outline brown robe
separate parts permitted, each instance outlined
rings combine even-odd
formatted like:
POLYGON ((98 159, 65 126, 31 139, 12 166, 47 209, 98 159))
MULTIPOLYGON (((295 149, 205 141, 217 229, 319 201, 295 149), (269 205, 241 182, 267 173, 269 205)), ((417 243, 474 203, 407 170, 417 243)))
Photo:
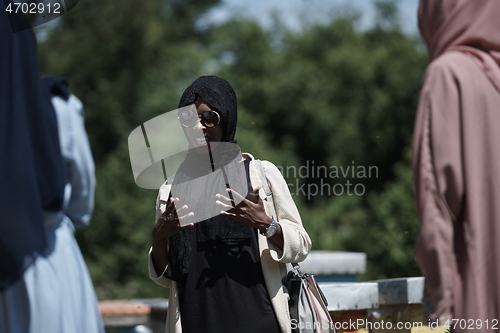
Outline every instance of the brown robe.
POLYGON ((427 316, 432 320, 440 319, 444 325, 447 319, 466 319, 456 323, 455 332, 497 332, 500 327, 500 222, 500 71, 499 63, 500 39, 500 0, 420 0, 419 23, 422 34, 429 48, 429 58, 431 62, 425 73, 415 125, 413 143, 413 167, 416 202, 421 228, 416 247, 417 258, 426 279, 424 302, 427 316), (496 330, 492 329, 496 321, 496 330))

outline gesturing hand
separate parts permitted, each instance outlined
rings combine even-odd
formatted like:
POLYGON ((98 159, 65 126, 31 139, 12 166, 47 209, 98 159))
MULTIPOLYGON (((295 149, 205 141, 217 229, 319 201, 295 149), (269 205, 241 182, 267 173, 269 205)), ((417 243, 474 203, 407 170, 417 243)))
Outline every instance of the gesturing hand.
POLYGON ((179 222, 189 217, 194 216, 194 212, 187 212, 189 206, 185 205, 176 210, 175 207, 175 203, 179 202, 179 198, 170 198, 170 201, 166 209, 158 219, 156 222, 152 232, 153 241, 165 240, 165 239, 174 235, 180 231, 191 228, 194 224, 193 223, 181 226, 179 222), (178 214, 181 214, 181 217, 178 217, 178 214))
POLYGON ((217 194, 216 198, 221 199, 216 201, 217 204, 228 211, 221 211, 221 214, 229 217, 245 225, 256 228, 263 231, 271 224, 271 218, 267 216, 262 199, 259 197, 258 192, 261 187, 257 187, 252 191, 253 201, 247 199, 237 192, 228 188, 226 191, 232 194, 235 199, 242 200, 237 206, 234 206, 234 201, 227 197, 221 194, 217 194))

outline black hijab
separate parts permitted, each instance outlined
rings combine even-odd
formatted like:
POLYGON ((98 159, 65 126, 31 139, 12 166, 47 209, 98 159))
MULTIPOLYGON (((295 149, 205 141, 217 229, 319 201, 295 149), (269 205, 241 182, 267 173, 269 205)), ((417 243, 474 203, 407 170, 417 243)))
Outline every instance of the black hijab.
POLYGON ((196 98, 199 96, 211 109, 220 113, 224 121, 224 128, 222 141, 237 143, 234 139, 237 121, 237 100, 235 92, 229 83, 225 80, 216 76, 202 76, 193 82, 182 94, 179 104, 179 108, 186 106, 195 102, 196 98))
POLYGON ((69 85, 65 77, 61 77, 53 76, 43 77, 42 81, 44 89, 48 92, 49 96, 54 97, 56 96, 68 101, 70 94, 69 89, 69 85))
MULTIPOLYGON (((222 143, 211 151, 212 159, 212 171, 198 166, 207 164, 200 163, 205 156, 198 154, 195 149, 190 149, 185 160, 178 169, 172 187, 173 193, 178 193, 176 189, 196 178, 212 174, 215 178, 223 176, 227 186, 244 195, 248 194, 247 174, 244 175, 244 181, 241 181, 241 177, 231 177, 239 172, 237 164, 241 159, 241 152, 234 139, 237 121, 237 102, 235 92, 227 81, 215 76, 202 76, 193 82, 183 93, 179 104, 179 108, 192 104, 199 97, 212 109, 219 112, 223 121, 223 132, 222 141, 229 144, 222 143)), ((170 245, 169 258, 169 265, 165 276, 173 280, 180 281, 184 275, 188 272, 190 261, 193 241, 199 242, 211 242, 216 243, 216 251, 227 251, 228 246, 233 246, 252 237, 255 232, 252 228, 243 225, 223 215, 217 215, 196 224, 191 228, 180 232, 169 238, 170 245)), ((199 207, 208 206, 216 199, 210 191, 212 186, 208 185, 197 194, 199 198, 199 207)), ((190 192, 189 186, 184 186, 182 190, 190 192)), ((224 253, 220 253, 220 257, 224 257, 224 253)))
MULTIPOLYGON (((46 245, 42 211, 46 210, 59 211, 62 207, 65 182, 63 164, 59 143, 56 116, 49 97, 42 89, 38 65, 36 45, 33 33, 30 29, 13 33, 5 12, 1 10, 0 17, 0 191, 0 290, 4 290, 17 280, 29 265, 44 249, 46 245)), ((24 19, 22 15, 9 17, 18 20, 22 25, 24 19)))

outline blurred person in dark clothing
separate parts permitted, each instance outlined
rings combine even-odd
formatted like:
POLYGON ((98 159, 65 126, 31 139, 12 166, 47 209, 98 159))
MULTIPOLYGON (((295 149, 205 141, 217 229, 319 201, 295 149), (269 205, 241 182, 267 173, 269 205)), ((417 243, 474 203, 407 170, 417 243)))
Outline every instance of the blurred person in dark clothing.
MULTIPOLYGON (((31 29, 12 33, 6 14, 2 11, 0 21, 0 131, 0 332, 17 333, 49 332, 54 333, 100 333, 104 331, 90 277, 73 234, 74 227, 87 224, 93 207, 94 172, 93 162, 83 125, 83 116, 80 101, 67 92, 67 84, 61 79, 48 79, 43 85, 39 75, 35 40, 31 29)), ((23 16, 10 17, 23 23, 23 16)))

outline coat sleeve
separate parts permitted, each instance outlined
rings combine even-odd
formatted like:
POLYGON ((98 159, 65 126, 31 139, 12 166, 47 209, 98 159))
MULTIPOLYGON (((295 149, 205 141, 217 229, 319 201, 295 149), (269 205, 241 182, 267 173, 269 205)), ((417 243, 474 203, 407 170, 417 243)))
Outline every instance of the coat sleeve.
POLYGON ((94 205, 95 175, 95 168, 90 146, 84 123, 83 106, 80 100, 71 94, 67 102, 59 97, 53 97, 52 100, 57 116, 61 149, 65 164, 68 180, 68 184, 66 185, 65 196, 69 196, 68 205, 65 209, 65 213, 71 220, 75 227, 84 227, 89 224, 94 205))
MULTIPOLYGON (((155 223, 163 212, 165 211, 167 204, 171 185, 165 182, 160 188, 158 196, 156 202, 156 206, 155 223)), ((168 266, 165 268, 164 272, 160 275, 157 274, 153 264, 152 257, 152 248, 150 248, 148 258, 148 269, 150 278, 158 284, 164 287, 170 288, 173 281, 163 276, 163 274, 168 266)))
POLYGON ((414 133, 412 166, 416 205, 420 223, 420 231, 416 246, 416 255, 425 277, 424 303, 426 315, 432 320, 446 320, 453 317, 453 304, 457 294, 459 279, 454 248, 455 226, 459 224, 464 193, 462 163, 460 123, 460 99, 459 90, 451 69, 439 63, 429 67, 425 77, 418 109, 414 133))
MULTIPOLYGON (((301 262, 305 260, 311 248, 311 241, 309 236, 303 226, 299 212, 294 202, 286 182, 279 170, 275 165, 267 161, 262 161, 262 165, 270 188, 272 192, 275 211, 276 211, 277 221, 281 226, 284 242, 283 251, 276 248, 272 242, 268 239, 268 245, 270 250, 270 254, 273 260, 283 263, 301 262)), ((273 208, 267 207, 266 211, 268 212, 273 208)), ((270 203, 265 202, 265 205, 270 203)))

